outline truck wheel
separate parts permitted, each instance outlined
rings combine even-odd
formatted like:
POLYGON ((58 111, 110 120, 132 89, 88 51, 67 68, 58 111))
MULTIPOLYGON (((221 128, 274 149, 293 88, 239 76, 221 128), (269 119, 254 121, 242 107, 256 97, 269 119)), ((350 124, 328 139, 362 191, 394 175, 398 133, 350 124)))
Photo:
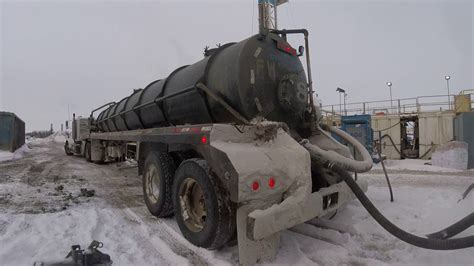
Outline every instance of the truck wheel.
POLYGON ((84 156, 86 160, 86 161, 91 162, 92 162, 91 157, 91 146, 90 142, 86 142, 85 147, 84 156))
POLYGON ((212 173, 205 160, 199 159, 191 159, 183 162, 177 169, 173 186, 173 201, 175 208, 175 216, 180 229, 185 238, 196 246, 212 249, 216 249, 227 243, 232 237, 236 230, 236 205, 229 200, 225 189, 219 186, 219 181, 212 173))
POLYGON ((175 170, 175 165, 172 157, 167 152, 151 151, 145 160, 143 178, 142 183, 145 202, 148 209, 154 216, 161 217, 167 217, 173 214, 172 189, 172 182, 175 170))
POLYGON ((66 155, 70 156, 74 154, 70 151, 68 142, 66 140, 65 146, 64 144, 64 148, 66 155))

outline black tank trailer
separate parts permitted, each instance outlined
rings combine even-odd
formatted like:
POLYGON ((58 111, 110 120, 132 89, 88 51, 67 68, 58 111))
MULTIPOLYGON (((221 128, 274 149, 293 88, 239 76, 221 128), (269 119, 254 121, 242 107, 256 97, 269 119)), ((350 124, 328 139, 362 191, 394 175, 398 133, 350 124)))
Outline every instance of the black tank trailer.
POLYGON ((296 55, 297 51, 288 44, 285 39, 275 34, 269 34, 265 36, 259 34, 237 43, 229 43, 205 52, 205 58, 191 65, 181 67, 175 70, 166 78, 152 82, 142 90, 135 90, 133 94, 112 105, 99 114, 97 121, 98 128, 104 132, 130 130, 143 128, 164 127, 172 125, 215 123, 224 123, 249 121, 258 116, 264 117, 269 120, 283 122, 292 128, 301 130, 309 116, 308 85, 302 64, 296 55), (239 113, 242 118, 228 111, 224 105, 208 94, 217 95, 239 113), (203 84, 209 89, 209 93, 204 89, 195 87, 199 83, 203 84))
MULTIPOLYGON (((237 43, 226 44, 214 49, 206 49, 204 59, 194 64, 176 69, 167 78, 155 81, 118 102, 110 103, 93 110, 89 118, 78 118, 73 121, 76 134, 65 143, 66 155, 79 154, 96 163, 119 161, 127 157, 136 159, 142 180, 144 200, 150 212, 159 218, 174 215, 184 237, 196 246, 215 249, 237 240, 240 264, 250 264, 274 257, 278 249, 280 231, 316 217, 332 214, 354 196, 349 188, 324 160, 312 160, 310 155, 315 153, 339 160, 346 169, 362 172, 370 169, 372 162, 365 148, 349 137, 343 138, 354 143, 365 162, 352 160, 348 148, 334 140, 330 134, 318 126, 319 112, 312 102, 310 70, 307 77, 298 56, 304 55, 309 70, 308 32, 304 30, 264 30, 259 34, 237 43), (286 40, 287 34, 303 34, 306 46, 295 50, 286 40), (96 119, 93 114, 101 110, 96 119)), ((362 188, 366 188, 366 183, 357 181, 362 188)))

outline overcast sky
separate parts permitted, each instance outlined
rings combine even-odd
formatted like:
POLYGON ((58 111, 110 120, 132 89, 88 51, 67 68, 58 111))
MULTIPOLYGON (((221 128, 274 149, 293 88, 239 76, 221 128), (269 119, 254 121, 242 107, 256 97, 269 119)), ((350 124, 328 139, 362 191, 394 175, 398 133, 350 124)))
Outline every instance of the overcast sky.
MULTIPOLYGON (((175 68, 201 59, 204 47, 243 39, 258 31, 256 0, 225 1, 5 1, 0 0, 0 109, 17 113, 26 123, 27 130, 48 129, 51 122, 58 129, 68 115, 68 111, 87 116, 92 109, 108 101, 118 100, 132 92, 132 89, 145 87, 151 81, 165 77, 175 68)), ((399 98, 446 93, 445 74, 451 74, 451 90, 455 92, 465 89, 474 89, 473 75, 473 21, 474 5, 472 0, 454 0, 436 1, 422 0, 400 1, 336 0, 318 1, 292 0, 279 8, 279 28, 307 28, 310 32, 310 42, 315 88, 324 104, 338 103, 337 87, 345 88, 349 93, 348 102, 389 99, 386 81, 392 81, 394 98, 399 98)), ((293 47, 303 44, 301 40, 295 40, 293 47)))

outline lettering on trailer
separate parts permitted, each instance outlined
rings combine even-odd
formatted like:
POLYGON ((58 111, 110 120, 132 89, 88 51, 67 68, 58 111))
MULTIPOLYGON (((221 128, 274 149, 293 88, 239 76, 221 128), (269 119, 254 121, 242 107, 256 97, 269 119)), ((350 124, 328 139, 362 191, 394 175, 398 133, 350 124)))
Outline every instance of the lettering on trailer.
POLYGON ((173 133, 187 133, 189 132, 194 133, 207 132, 211 131, 212 127, 213 126, 202 126, 200 127, 179 127, 173 128, 173 133))

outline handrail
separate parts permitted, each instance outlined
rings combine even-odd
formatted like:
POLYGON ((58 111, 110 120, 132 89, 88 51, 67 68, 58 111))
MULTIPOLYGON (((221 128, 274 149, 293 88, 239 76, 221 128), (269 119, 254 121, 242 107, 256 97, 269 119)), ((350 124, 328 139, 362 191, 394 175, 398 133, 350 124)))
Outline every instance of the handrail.
MULTIPOLYGON (((321 109, 326 113, 342 115, 355 114, 367 114, 374 113, 377 111, 382 111, 388 114, 406 114, 411 113, 440 111, 443 112, 455 112, 454 103, 454 97, 457 95, 449 94, 449 101, 445 100, 447 95, 429 95, 407 98, 382 100, 362 102, 358 102, 342 104, 323 105, 321 109)), ((470 90, 466 90, 464 95, 470 95, 474 96, 474 93, 465 93, 470 90)), ((474 103, 473 96, 470 104, 474 103)))

